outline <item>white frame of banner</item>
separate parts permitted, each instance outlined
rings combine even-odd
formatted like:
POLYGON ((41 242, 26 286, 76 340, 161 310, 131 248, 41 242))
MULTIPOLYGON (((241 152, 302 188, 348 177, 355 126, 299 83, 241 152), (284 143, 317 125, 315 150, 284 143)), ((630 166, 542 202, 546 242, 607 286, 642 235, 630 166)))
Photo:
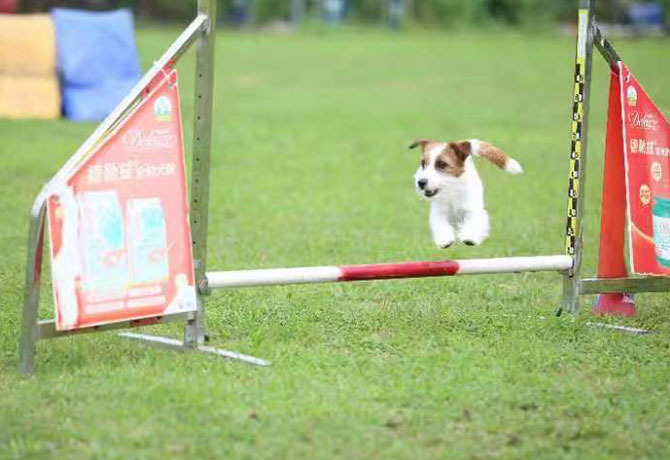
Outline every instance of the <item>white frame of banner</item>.
POLYGON ((559 311, 577 312, 579 295, 610 292, 670 291, 670 278, 579 279, 582 251, 582 229, 589 92, 591 79, 592 48, 594 43, 610 64, 619 60, 614 50, 595 25, 592 12, 595 0, 580 0, 579 25, 576 54, 575 93, 573 121, 566 254, 559 255, 432 262, 413 262, 343 267, 308 267, 231 271, 207 272, 207 242, 213 91, 216 0, 198 0, 198 15, 137 84, 40 192, 32 207, 28 245, 22 331, 20 345, 19 371, 28 375, 33 369, 36 344, 38 340, 74 334, 185 320, 184 340, 133 333, 121 333, 123 337, 139 340, 145 343, 186 351, 195 350, 259 365, 269 365, 267 361, 238 353, 206 346, 204 297, 214 288, 371 280, 422 277, 538 271, 559 271, 563 276, 563 300, 559 311), (70 331, 56 331, 55 320, 38 320, 38 309, 45 227, 46 200, 51 185, 60 181, 95 150, 144 97, 152 82, 166 70, 172 68, 185 51, 197 41, 195 100, 190 205, 190 217, 198 308, 196 312, 113 323, 70 331), (363 276, 347 278, 346 271, 365 272, 363 276), (435 271, 434 264, 446 266, 445 271, 435 271), (448 267, 459 267, 455 272, 448 267))

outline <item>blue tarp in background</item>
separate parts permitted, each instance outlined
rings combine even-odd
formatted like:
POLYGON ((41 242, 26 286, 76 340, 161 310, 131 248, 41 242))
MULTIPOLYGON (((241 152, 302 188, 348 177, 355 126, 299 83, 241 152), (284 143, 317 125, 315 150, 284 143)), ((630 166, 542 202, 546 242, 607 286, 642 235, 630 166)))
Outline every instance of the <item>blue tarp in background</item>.
POLYGON ((120 10, 109 12, 93 12, 59 8, 51 11, 55 26, 58 55, 58 65, 61 82, 64 115, 73 120, 99 120, 105 117, 121 100, 140 78, 140 66, 134 36, 133 18, 130 10, 120 10))

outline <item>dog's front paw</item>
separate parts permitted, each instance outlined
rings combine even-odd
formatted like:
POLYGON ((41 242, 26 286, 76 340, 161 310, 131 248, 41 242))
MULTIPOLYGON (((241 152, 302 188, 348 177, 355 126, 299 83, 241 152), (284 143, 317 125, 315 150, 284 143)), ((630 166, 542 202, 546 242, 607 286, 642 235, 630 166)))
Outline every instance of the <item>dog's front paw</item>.
POLYGON ((481 244, 486 238, 486 236, 476 235, 461 235, 460 237, 460 241, 464 244, 468 246, 477 246, 481 244))
POLYGON ((454 244, 456 240, 456 233, 451 225, 449 225, 446 219, 432 211, 431 212, 431 222, 430 220, 432 237, 435 244, 440 248, 447 248, 454 244))
POLYGON ((455 243, 455 239, 435 239, 434 241, 435 243, 439 248, 446 249, 450 247, 455 243))

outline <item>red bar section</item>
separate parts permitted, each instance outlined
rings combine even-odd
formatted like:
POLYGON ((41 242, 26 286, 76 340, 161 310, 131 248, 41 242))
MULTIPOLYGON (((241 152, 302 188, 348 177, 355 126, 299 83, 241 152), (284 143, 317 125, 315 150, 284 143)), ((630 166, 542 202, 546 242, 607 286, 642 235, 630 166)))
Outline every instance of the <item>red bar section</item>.
POLYGON ((451 276, 456 274, 459 269, 459 264, 455 261, 447 261, 410 262, 404 263, 353 265, 340 267, 342 274, 337 281, 355 281, 366 280, 410 278, 425 277, 451 276))

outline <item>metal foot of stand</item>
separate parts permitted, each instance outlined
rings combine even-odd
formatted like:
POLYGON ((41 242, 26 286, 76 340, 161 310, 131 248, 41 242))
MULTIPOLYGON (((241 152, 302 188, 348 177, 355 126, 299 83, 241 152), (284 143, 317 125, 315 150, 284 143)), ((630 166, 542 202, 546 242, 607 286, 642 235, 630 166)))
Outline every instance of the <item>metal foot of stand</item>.
POLYGON ((638 328, 617 325, 605 324, 607 323, 586 322, 588 326, 619 331, 625 333, 635 335, 643 335, 650 334, 654 333, 654 331, 638 328))
POLYGON ((250 364, 260 366, 268 366, 271 364, 269 361, 235 352, 202 345, 193 348, 185 346, 184 342, 180 340, 159 336, 126 332, 118 334, 121 337, 140 341, 148 345, 163 347, 181 351, 197 351, 217 355, 229 359, 235 359, 250 364))

